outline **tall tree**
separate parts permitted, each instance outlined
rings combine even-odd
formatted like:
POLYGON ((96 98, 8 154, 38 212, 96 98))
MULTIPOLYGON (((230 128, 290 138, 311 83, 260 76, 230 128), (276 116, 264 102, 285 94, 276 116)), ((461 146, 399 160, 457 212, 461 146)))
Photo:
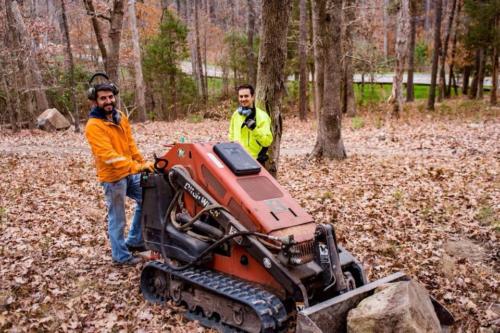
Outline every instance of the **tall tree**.
POLYGON ((434 110, 437 75, 439 55, 441 48, 441 33, 440 33, 442 10, 442 0, 434 0, 435 6, 435 13, 434 36, 434 46, 432 62, 431 82, 427 106, 427 110, 434 110))
POLYGON ((262 21, 259 54, 256 91, 256 106, 264 110, 270 115, 272 123, 272 130, 274 139, 270 149, 270 158, 267 164, 267 168, 272 174, 276 174, 279 165, 280 147, 282 132, 282 117, 281 112, 282 104, 282 100, 285 90, 285 75, 284 70, 287 53, 287 39, 288 23, 290 14, 291 0, 267 0, 262 2, 262 21))
POLYGON ((321 21, 324 14, 325 0, 317 0, 315 1, 311 1, 313 40, 314 66, 314 87, 315 109, 316 115, 319 121, 319 115, 322 111, 323 105, 324 79, 324 64, 325 60, 324 55, 324 47, 323 43, 324 39, 324 26, 321 21))
POLYGON ((479 66, 477 72, 477 79, 478 83, 477 84, 478 86, 475 98, 480 100, 483 99, 484 86, 485 68, 486 67, 487 51, 485 47, 480 47, 479 50, 480 57, 479 58, 479 66))
MULTIPOLYGON (((493 44, 492 61, 492 90, 490 96, 490 101, 491 105, 497 105, 498 77, 499 57, 500 37, 498 33, 493 36, 495 36, 493 44)), ((493 26, 495 31, 500 32, 500 13, 496 13, 494 20, 494 24, 493 26)))
POLYGON ((306 0, 299 0, 299 116, 302 121, 306 120, 307 116, 307 87, 308 83, 307 58, 307 13, 306 0))
POLYGON ((190 4, 189 3, 190 14, 189 14, 191 23, 190 26, 190 35, 191 59, 193 68, 193 72, 197 86, 198 90, 198 94, 202 99, 205 104, 208 98, 206 88, 204 81, 203 69, 201 56, 200 39, 199 19, 198 8, 198 0, 189 0, 190 4))
MULTIPOLYGON (((7 7, 7 24, 9 25, 9 29, 7 33, 7 46, 12 50, 11 54, 13 58, 11 61, 11 68, 16 70, 11 70, 13 74, 11 81, 14 85, 17 111, 16 114, 16 120, 21 120, 20 111, 23 108, 32 120, 35 116, 35 113, 32 99, 29 66, 30 51, 29 46, 24 43, 24 37, 16 19, 16 14, 17 2, 13 3, 6 1, 7 7)), ((33 127, 32 121, 28 121, 29 127, 33 127)))
POLYGON ((60 0, 61 10, 61 15, 62 29, 66 46, 66 56, 68 65, 69 75, 69 80, 71 95, 71 99, 73 107, 74 122, 75 132, 80 133, 80 121, 79 110, 76 98, 75 68, 74 63, 73 54, 71 48, 71 41, 70 37, 67 17, 66 10, 65 0, 60 0))
POLYGON ((406 101, 411 103, 414 99, 414 86, 413 84, 414 68, 415 40, 416 40, 416 25, 418 19, 417 14, 417 0, 410 0, 410 36, 408 51, 408 70, 407 74, 406 97, 406 101))
POLYGON ((342 0, 326 0, 323 8, 323 1, 318 0, 314 2, 313 6, 318 6, 316 10, 320 25, 324 27, 323 41, 317 41, 321 43, 320 51, 324 52, 324 65, 323 100, 318 119, 318 128, 315 146, 311 154, 314 157, 322 157, 340 159, 346 158, 346 153, 341 134, 341 119, 342 115, 340 102, 341 68, 341 38, 342 0))
POLYGON ((35 93, 36 99, 37 111, 45 111, 48 107, 48 102, 44 87, 42 76, 35 56, 36 48, 35 44, 26 27, 17 1, 13 0, 6 0, 5 2, 7 14, 7 19, 9 23, 9 29, 13 29, 11 33, 15 34, 19 44, 19 48, 25 51, 22 61, 26 61, 31 75, 26 73, 26 78, 29 78, 28 83, 35 93))
POLYGON ((458 95, 457 85, 454 73, 454 67, 456 59, 456 55, 458 35, 458 31, 460 24, 460 17, 462 5, 462 1, 459 0, 457 4, 456 17, 455 22, 455 26, 452 43, 451 55, 451 59, 449 65, 449 75, 448 84, 445 96, 447 98, 451 97, 451 87, 453 83, 455 95, 458 95))
POLYGON ((430 30, 431 26, 430 14, 431 8, 431 0, 425 0, 424 25, 424 29, 426 32, 430 30))
POLYGON ((383 5, 383 22, 384 32, 383 41, 384 59, 387 61, 389 53, 388 51, 388 47, 389 21, 389 12, 388 14, 389 8, 390 0, 384 0, 383 5))
POLYGON ((494 46, 493 50, 492 59, 492 88, 490 96, 490 102, 493 106, 497 104, 497 100, 498 80, 498 72, 499 60, 498 47, 494 46))
MULTIPOLYGON (((143 123, 146 119, 146 111, 145 90, 145 86, 143 77, 141 55, 139 36, 137 25, 136 11, 135 6, 135 0, 129 0, 128 3, 129 25, 131 31, 133 51, 134 62, 135 82, 135 95, 136 103, 138 114, 138 120, 143 123)), ((168 6, 168 3, 164 0, 165 1, 164 5, 168 6)))
POLYGON ((457 0, 452 0, 452 2, 448 17, 447 26, 443 45, 442 50, 440 66, 439 87, 439 91, 438 100, 441 101, 446 95, 446 86, 445 67, 448 50, 448 46, 451 33, 453 25, 454 16, 456 10, 457 0))
POLYGON ((124 0, 112 0, 112 6, 109 16, 97 12, 93 4, 93 0, 83 0, 87 10, 87 14, 91 16, 91 21, 104 64, 105 70, 110 78, 115 84, 119 84, 119 67, 120 49, 124 12, 124 0), (109 31, 108 33, 109 43, 106 47, 103 30, 98 19, 105 20, 109 25, 109 31))
POLYGON ((395 74, 393 80, 391 101, 392 100, 393 105, 392 110, 392 115, 398 118, 400 113, 403 109, 403 76, 406 59, 408 51, 407 42, 407 38, 409 30, 409 0, 400 0, 398 12, 397 25, 396 48, 396 55, 395 74))
POLYGON ((247 79, 248 82, 255 87, 256 81, 257 71, 257 67, 255 59, 254 44, 255 20, 255 0, 247 0, 248 7, 247 16, 247 64, 248 68, 247 79))
POLYGON ((481 49, 482 48, 477 48, 475 51, 474 69, 474 73, 469 92, 468 93, 469 98, 474 99, 476 98, 478 90, 479 78, 480 68, 482 60, 481 49))
POLYGON ((342 27, 342 57, 343 61, 342 63, 343 67, 342 74, 342 112, 352 117, 356 115, 356 108, 354 91, 352 58, 353 50, 353 35, 354 25, 356 21, 355 13, 356 7, 356 0, 345 0, 344 3, 344 11, 343 9, 344 17, 342 27))

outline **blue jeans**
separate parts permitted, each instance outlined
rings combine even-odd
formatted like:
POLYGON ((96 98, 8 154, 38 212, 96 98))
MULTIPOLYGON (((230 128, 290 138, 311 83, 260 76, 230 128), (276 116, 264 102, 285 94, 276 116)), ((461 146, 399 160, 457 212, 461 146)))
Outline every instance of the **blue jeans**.
POLYGON ((105 197, 108 209, 108 234, 111 245, 112 255, 113 261, 120 263, 127 262, 133 255, 128 251, 127 246, 143 246, 143 240, 141 227, 142 197, 142 189, 140 185, 140 174, 133 174, 113 183, 103 182, 101 183, 104 189, 105 197), (126 222, 125 205, 125 199, 127 196, 135 200, 137 204, 127 239, 124 239, 124 230, 126 222))

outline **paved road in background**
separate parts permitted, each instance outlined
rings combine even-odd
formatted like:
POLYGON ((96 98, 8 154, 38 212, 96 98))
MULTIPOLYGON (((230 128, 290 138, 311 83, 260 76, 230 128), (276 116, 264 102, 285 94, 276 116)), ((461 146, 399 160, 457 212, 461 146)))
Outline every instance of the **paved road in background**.
MULTIPOLYGON (((388 84, 393 82, 394 73, 379 73, 373 75, 373 79, 369 74, 365 74, 364 79, 365 83, 375 83, 388 84)), ((414 73, 414 84, 426 85, 430 85, 431 77, 430 73, 414 73)), ((207 65, 207 75, 210 77, 215 77, 222 78, 223 73, 220 67, 211 65, 207 65)), ((187 61, 183 61, 181 64, 181 68, 184 73, 188 74, 192 74, 192 67, 191 63, 187 61)), ((362 83, 362 78, 361 74, 354 74, 354 82, 358 83, 362 83)), ((484 86, 491 86, 492 84, 491 77, 486 77, 484 82, 484 86)), ((294 80, 294 75, 287 78, 290 82, 294 80)), ((402 82, 406 82, 408 76, 405 74, 402 82)))

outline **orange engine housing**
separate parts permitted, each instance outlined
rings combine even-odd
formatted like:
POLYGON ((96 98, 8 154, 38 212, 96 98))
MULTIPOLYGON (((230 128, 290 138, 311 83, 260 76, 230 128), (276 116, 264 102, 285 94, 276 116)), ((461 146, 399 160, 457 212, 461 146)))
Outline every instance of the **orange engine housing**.
MULTIPOLYGON (((180 165, 187 169, 192 179, 202 187, 221 205, 227 208, 234 217, 249 230, 280 237, 293 235, 300 247, 306 249, 305 254, 312 252, 312 244, 316 226, 311 216, 306 212, 299 205, 281 185, 263 168, 257 173, 251 175, 241 176, 236 176, 214 151, 212 143, 183 143, 175 145, 161 158, 168 161, 167 170, 176 165, 180 165)), ((245 249, 234 243, 230 257, 214 254, 214 260, 209 264, 213 269, 277 289, 282 289, 281 284, 272 277, 265 268, 248 254, 245 249), (247 258, 243 264, 242 256, 247 258)), ((184 205, 192 217, 202 209, 186 192, 183 198, 184 205)))

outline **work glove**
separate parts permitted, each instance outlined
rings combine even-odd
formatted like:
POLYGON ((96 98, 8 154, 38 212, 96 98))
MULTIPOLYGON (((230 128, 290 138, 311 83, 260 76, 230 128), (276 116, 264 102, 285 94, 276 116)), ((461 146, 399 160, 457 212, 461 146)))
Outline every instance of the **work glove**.
POLYGON ((144 162, 141 166, 139 170, 141 172, 153 172, 154 170, 154 163, 152 162, 144 162))
POLYGON ((256 127, 256 121, 254 119, 248 118, 244 121, 243 125, 250 129, 250 130, 254 130, 256 127))

